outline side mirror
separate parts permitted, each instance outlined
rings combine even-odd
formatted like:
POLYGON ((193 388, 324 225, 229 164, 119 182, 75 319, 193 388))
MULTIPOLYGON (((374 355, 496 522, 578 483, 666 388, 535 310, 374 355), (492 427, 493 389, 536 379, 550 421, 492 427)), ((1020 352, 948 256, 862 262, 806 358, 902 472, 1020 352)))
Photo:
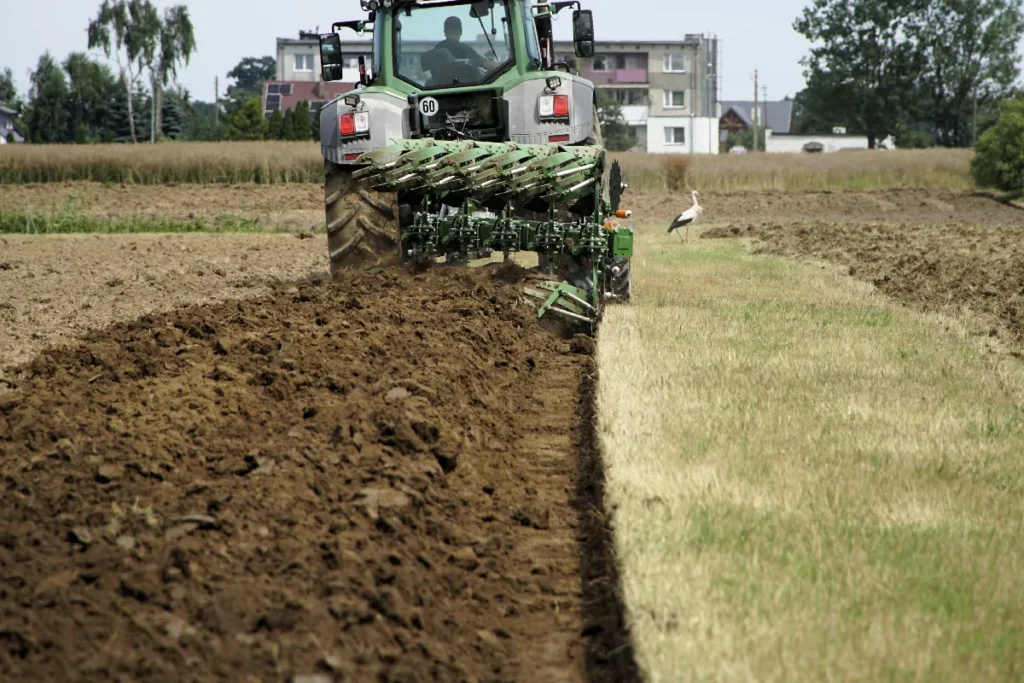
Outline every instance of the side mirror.
POLYGON ((340 37, 337 33, 320 34, 319 39, 323 81, 337 81, 342 79, 343 65, 343 60, 340 37))
POLYGON ((593 57, 595 52, 595 41, 592 10, 575 10, 573 13, 573 24, 574 46, 576 56, 583 58, 593 57))
POLYGON ((482 18, 488 16, 493 5, 493 0, 481 0, 481 1, 473 3, 470 10, 470 16, 473 18, 482 18))

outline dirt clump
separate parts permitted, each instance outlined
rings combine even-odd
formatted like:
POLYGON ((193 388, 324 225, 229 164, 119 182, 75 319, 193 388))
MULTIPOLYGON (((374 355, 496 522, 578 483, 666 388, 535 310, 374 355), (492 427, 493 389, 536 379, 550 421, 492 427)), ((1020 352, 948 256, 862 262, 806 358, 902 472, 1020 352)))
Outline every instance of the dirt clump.
POLYGON ((738 226, 724 226, 707 229, 700 234, 700 238, 705 239, 720 239, 737 237, 741 235, 742 231, 738 226))
POLYGON ((417 275, 393 269, 377 275, 352 273, 280 287, 265 297, 192 306, 115 325, 68 347, 47 350, 9 376, 15 388, 0 397, 0 679, 107 681, 376 680, 384 681, 583 680, 585 651, 574 493, 577 485, 578 391, 590 348, 558 338, 536 323, 518 288, 495 281, 489 272, 441 268, 417 275))

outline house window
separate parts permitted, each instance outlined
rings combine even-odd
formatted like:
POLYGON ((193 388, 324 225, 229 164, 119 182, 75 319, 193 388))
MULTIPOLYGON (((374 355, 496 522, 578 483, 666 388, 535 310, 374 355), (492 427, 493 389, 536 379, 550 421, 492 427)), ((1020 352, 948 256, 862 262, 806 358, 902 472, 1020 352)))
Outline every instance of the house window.
POLYGON ((593 71, 610 71, 611 69, 609 57, 605 55, 596 55, 593 59, 593 71))
POLYGON ((681 108, 685 107, 685 91, 664 91, 664 106, 667 108, 681 108))
POLYGON ((610 95, 622 106, 635 106, 648 104, 646 91, 638 88, 620 89, 609 91, 610 95))
POLYGON ((684 54, 680 53, 669 53, 664 56, 664 72, 671 73, 680 73, 685 72, 685 61, 684 54))
POLYGON ((300 72, 311 72, 314 68, 314 56, 311 54, 297 54, 295 57, 295 71, 300 72))
POLYGON ((665 133, 665 145, 680 145, 685 144, 685 128, 681 127, 667 127, 664 129, 665 133))
POLYGON ((370 72, 372 64, 372 58, 370 55, 360 55, 349 55, 344 58, 344 68, 354 70, 358 69, 359 63, 359 57, 363 56, 366 64, 367 71, 370 72))

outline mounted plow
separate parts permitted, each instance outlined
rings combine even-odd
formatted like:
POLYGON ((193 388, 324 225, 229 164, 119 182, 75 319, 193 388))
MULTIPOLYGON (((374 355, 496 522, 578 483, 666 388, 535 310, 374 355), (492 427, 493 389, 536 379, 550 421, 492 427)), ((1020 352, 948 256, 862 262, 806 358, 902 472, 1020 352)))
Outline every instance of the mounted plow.
POLYGON ((404 140, 360 156, 354 163, 364 166, 352 174, 365 189, 400 196, 400 248, 403 260, 431 260, 442 257, 449 263, 464 263, 500 252, 507 258, 518 252, 536 252, 541 270, 557 279, 524 289, 529 301, 536 305, 538 319, 550 313, 592 329, 600 318, 603 302, 629 299, 629 262, 633 246, 632 212, 618 208, 623 186, 618 164, 613 162, 608 182, 604 182, 605 150, 596 146, 533 145, 462 140, 447 141, 427 138, 404 140))

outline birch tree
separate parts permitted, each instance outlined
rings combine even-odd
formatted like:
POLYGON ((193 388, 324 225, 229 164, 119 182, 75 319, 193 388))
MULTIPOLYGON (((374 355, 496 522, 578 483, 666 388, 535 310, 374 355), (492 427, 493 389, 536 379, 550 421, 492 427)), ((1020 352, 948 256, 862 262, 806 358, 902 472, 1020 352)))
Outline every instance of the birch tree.
POLYGON ((125 94, 128 108, 132 143, 137 143, 132 95, 136 85, 144 69, 153 62, 158 45, 161 23, 156 9, 149 0, 103 0, 97 15, 88 25, 88 47, 101 49, 108 58, 114 56, 125 87, 125 94))

